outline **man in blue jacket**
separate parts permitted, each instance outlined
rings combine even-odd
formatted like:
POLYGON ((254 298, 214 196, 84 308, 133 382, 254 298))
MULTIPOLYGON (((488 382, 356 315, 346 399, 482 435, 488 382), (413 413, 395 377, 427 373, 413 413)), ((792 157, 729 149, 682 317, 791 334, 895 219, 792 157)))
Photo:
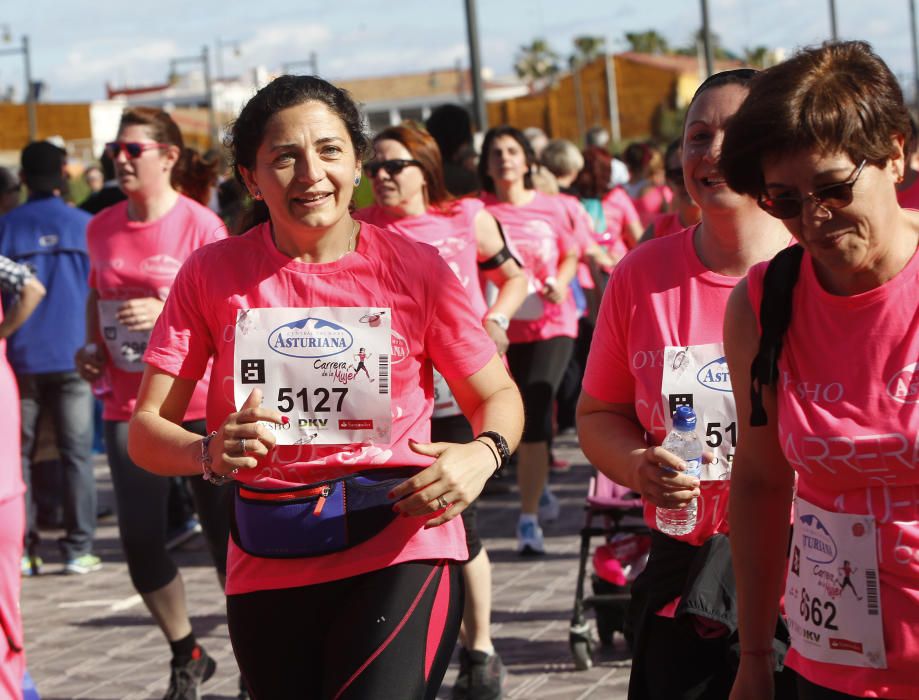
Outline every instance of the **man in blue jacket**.
MULTIPOLYGON (((84 574, 101 568, 100 560, 92 551, 96 520, 96 493, 92 461, 92 396, 90 386, 77 375, 74 362, 75 351, 85 342, 85 305, 88 292, 89 261, 85 234, 90 215, 65 203, 60 196, 67 186, 64 171, 66 153, 49 142, 32 142, 21 152, 21 178, 28 191, 28 201, 0 218, 0 253, 31 268, 47 290, 45 301, 8 342, 7 354, 18 380, 22 421, 22 470, 27 490, 24 574, 37 574, 40 562, 35 555, 39 539, 31 490, 31 466, 34 455, 40 415, 49 412, 54 426, 63 475, 63 515, 66 534, 60 541, 65 573, 84 574)), ((3 305, 7 309, 13 300, 4 296, 3 305)))

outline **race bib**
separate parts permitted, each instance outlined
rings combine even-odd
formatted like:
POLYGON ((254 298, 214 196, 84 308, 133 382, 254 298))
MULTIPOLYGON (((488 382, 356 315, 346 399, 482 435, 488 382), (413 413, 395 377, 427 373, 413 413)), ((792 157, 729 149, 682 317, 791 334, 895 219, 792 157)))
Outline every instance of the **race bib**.
POLYGON ((800 498, 796 498, 792 545, 785 591, 785 611, 794 649, 804 657, 815 661, 851 666, 883 669, 887 667, 879 591, 875 521, 873 517, 825 511, 800 498))
POLYGON ((332 445, 391 441, 391 414, 390 373, 392 345, 391 312, 388 308, 359 308, 315 307, 241 310, 237 312, 234 347, 234 395, 237 408, 241 406, 254 388, 263 390, 263 406, 277 409, 286 420, 279 424, 265 423, 274 433, 279 445, 313 444, 332 445))
POLYGON ((434 370, 433 375, 434 407, 432 415, 433 418, 439 418, 450 417, 463 414, 445 378, 438 372, 434 370))
POLYGON ((138 373, 144 371, 145 367, 142 358, 149 341, 151 330, 143 331, 129 330, 117 320, 117 314, 120 307, 124 304, 124 300, 98 300, 98 309, 102 336, 110 357, 114 365, 122 371, 138 373))
POLYGON ((708 450, 714 453, 715 457, 711 463, 702 465, 700 481, 725 481, 730 479, 731 468, 738 435, 736 412, 728 368, 721 342, 703 345, 665 348, 662 384, 662 400, 666 415, 671 418, 679 405, 687 405, 693 408, 697 417, 696 432, 708 450))

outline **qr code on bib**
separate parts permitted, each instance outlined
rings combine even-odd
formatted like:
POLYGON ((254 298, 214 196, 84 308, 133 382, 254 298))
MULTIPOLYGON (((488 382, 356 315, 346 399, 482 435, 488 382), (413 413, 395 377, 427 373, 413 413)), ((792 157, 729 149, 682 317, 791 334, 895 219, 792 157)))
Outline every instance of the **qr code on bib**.
POLYGON ((265 361, 262 359, 254 359, 250 360, 242 359, 240 365, 240 380, 242 384, 265 384, 265 361))

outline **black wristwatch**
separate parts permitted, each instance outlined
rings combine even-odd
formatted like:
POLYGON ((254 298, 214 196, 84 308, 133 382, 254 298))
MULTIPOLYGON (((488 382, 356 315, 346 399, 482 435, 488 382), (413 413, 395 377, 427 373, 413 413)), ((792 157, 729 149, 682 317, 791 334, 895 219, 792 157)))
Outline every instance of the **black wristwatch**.
POLYGON ((499 474, 506 466, 510 459, 511 453, 506 439, 500 434, 494 431, 485 431, 476 436, 476 441, 480 438, 488 438, 493 442, 500 458, 500 464, 498 468, 495 472, 495 475, 499 474))

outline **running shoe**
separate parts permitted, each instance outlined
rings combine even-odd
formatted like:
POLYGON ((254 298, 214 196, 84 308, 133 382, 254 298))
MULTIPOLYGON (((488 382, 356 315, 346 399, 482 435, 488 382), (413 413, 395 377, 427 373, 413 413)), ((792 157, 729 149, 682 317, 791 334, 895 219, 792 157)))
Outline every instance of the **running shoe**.
POLYGON ((193 516, 177 527, 170 529, 167 534, 166 549, 171 550, 180 546, 202 532, 202 527, 197 517, 193 516))
POLYGON ((537 522, 529 521, 519 522, 517 528, 517 553, 524 555, 540 555, 545 554, 545 548, 542 530, 537 522))
POLYGON ((565 473, 570 472, 572 465, 571 461, 558 458, 552 455, 550 459, 550 471, 553 473, 565 473))
POLYGON ((538 517, 541 522, 554 522, 559 518, 561 505, 557 497, 551 491, 547 485, 541 494, 538 506, 538 517))
POLYGON ((502 696, 502 689, 507 673, 506 668, 496 652, 488 653, 476 650, 468 651, 461 647, 459 656, 460 664, 460 669, 452 691, 452 700, 500 700, 502 696))
POLYGON ((65 563, 63 573, 67 574, 80 575, 87 574, 98 570, 102 568, 101 558, 91 553, 87 553, 69 560, 65 563))
POLYGON ((177 663, 175 658, 171 663, 171 673, 169 687, 163 700, 200 700, 200 686, 214 675, 217 666, 216 661, 208 655, 200 645, 195 648, 191 658, 186 661, 177 663))
POLYGON ((21 576, 26 577, 37 576, 41 574, 41 569, 43 565, 43 561, 40 557, 27 555, 23 555, 21 559, 21 576))

